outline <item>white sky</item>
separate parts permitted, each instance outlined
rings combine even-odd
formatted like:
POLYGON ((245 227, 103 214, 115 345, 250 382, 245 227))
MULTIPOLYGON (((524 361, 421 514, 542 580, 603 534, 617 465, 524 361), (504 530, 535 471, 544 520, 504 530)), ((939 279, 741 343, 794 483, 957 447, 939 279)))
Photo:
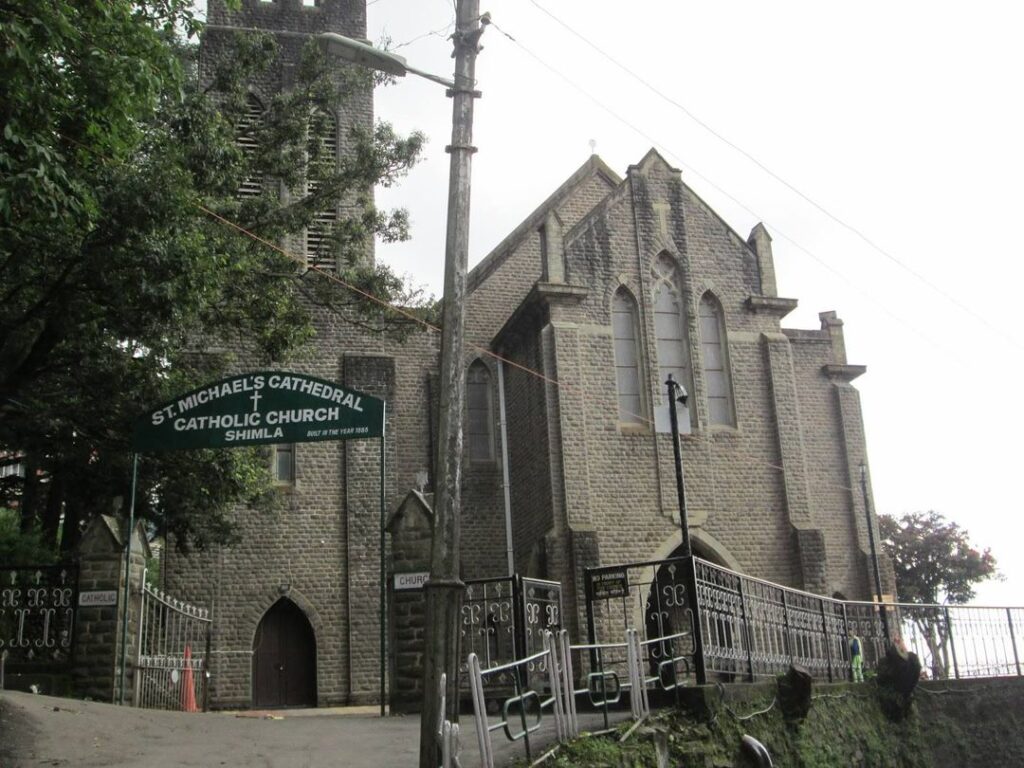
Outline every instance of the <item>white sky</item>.
MULTIPOLYGON (((863 2, 851 7, 811 0, 766 2, 634 0, 630 4, 579 0, 481 0, 497 26, 486 31, 476 73, 483 96, 476 105, 470 264, 475 264, 586 159, 593 139, 599 155, 621 175, 654 144, 700 194, 743 236, 761 219, 773 236, 779 295, 801 300, 786 326, 818 328, 817 312, 835 309, 844 321, 849 361, 869 368, 856 383, 862 397, 877 510, 889 513, 934 509, 967 528, 976 544, 992 548, 1008 581, 981 586, 978 603, 1024 605, 1018 460, 1024 417, 1019 406, 1024 340, 1017 318, 1024 253, 1017 225, 1024 202, 1024 109, 1021 98, 1023 5, 993 0, 966 5, 943 2, 863 2), (919 279, 787 189, 567 31, 541 9, 549 11, 917 273, 919 279), (621 121, 541 64, 538 58, 622 117, 621 121)), ((441 293, 451 108, 440 86, 411 77, 377 92, 377 114, 403 131, 422 129, 430 139, 425 160, 401 186, 377 194, 380 205, 407 207, 414 225, 411 243, 377 248, 378 257, 437 295, 441 293)), ((450 76, 452 0, 371 0, 368 37, 388 36, 412 66, 450 76)))

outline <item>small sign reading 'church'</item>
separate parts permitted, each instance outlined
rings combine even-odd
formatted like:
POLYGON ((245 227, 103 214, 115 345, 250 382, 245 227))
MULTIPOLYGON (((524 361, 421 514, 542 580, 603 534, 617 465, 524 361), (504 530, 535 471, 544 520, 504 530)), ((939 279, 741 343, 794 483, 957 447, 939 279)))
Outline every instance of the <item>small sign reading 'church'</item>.
POLYGON ((413 572, 409 573, 394 574, 394 588, 396 591, 421 589, 429 578, 429 572, 413 572))

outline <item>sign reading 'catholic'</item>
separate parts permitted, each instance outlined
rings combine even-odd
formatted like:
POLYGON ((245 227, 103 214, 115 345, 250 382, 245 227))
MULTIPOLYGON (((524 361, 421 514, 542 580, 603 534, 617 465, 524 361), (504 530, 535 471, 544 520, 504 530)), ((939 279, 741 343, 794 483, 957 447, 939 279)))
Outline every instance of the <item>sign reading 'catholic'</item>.
POLYGON ((141 452, 380 437, 383 432, 384 404, 381 400, 322 379, 292 372, 264 371, 237 375, 198 388, 143 414, 136 422, 133 443, 135 450, 141 452))

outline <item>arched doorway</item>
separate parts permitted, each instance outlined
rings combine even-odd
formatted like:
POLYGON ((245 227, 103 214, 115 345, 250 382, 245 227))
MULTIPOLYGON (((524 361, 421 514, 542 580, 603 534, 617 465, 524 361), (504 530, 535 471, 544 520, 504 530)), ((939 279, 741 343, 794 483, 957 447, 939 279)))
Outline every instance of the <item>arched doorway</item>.
POLYGON ((294 603, 286 598, 281 598, 265 613, 258 626, 254 637, 252 670, 253 684, 253 706, 264 708, 293 707, 310 707, 316 705, 316 642, 313 629, 303 611, 294 603))

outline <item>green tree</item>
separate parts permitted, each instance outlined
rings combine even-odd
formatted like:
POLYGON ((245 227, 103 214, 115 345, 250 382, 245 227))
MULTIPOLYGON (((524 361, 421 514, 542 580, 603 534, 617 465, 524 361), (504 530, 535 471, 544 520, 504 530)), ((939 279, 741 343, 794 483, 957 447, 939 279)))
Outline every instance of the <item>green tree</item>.
MULTIPOLYGON (((398 137, 385 123, 347 136, 352 149, 335 162, 324 162, 326 117, 371 86, 370 76, 355 69, 338 74, 308 45, 291 90, 275 98, 258 124, 246 123, 246 83, 275 62, 278 52, 270 36, 239 35, 233 55, 200 78, 192 0, 0 1, 0 409, 0 450, 24 455, 25 478, 6 478, 0 489, 0 505, 19 507, 22 531, 36 531, 45 545, 56 546, 64 514, 62 549, 73 547, 80 524, 96 514, 127 508, 131 422, 145 408, 225 372, 236 361, 230 353, 209 354, 209 349, 244 350, 249 360, 280 363, 313 336, 311 313, 323 309, 379 332, 406 332, 408 327, 371 300, 346 290, 264 243, 280 243, 313 223, 318 211, 341 204, 349 214, 323 232, 342 278, 373 297, 409 305, 417 300, 389 270, 368 264, 372 240, 407 237, 405 213, 377 211, 372 202, 373 185, 394 183, 416 161, 422 136, 398 137), (244 179, 272 179, 258 196, 236 194, 244 179), (242 151, 238 145, 239 131, 252 132, 254 151, 242 151), (265 242, 244 236, 215 217, 236 223, 265 242)), ((141 466, 138 513, 184 546, 230 540, 229 506, 240 501, 267 510, 274 503, 264 459, 257 449, 147 456, 141 466)))
MULTIPOLYGON (((999 578, 994 557, 989 549, 980 550, 971 544, 967 531, 933 511, 906 514, 899 518, 879 514, 879 528, 883 549, 893 563, 897 592, 902 602, 921 603, 930 606, 967 603, 975 597, 974 585, 992 578, 999 578)), ((910 610, 905 617, 913 622, 929 647, 933 677, 946 677, 949 667, 948 626, 942 608, 926 607, 910 610)))

